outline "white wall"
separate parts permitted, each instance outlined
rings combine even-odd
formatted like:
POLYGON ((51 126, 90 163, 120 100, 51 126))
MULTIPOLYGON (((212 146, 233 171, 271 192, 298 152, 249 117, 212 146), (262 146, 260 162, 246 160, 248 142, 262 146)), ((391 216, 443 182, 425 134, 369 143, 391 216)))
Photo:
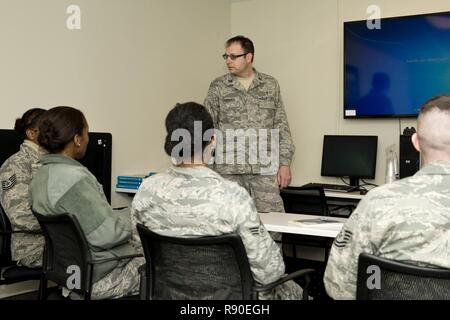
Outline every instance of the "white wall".
MULTIPOLYGON (((38 0, 0 0, 0 38, 2 42, 0 53, 0 128, 11 128, 16 118, 29 108, 38 106, 48 108, 58 105, 70 105, 81 109, 88 119, 91 131, 105 131, 113 133, 113 185, 117 174, 160 170, 168 166, 168 158, 163 152, 164 127, 163 120, 169 110, 176 102, 191 100, 203 102, 210 80, 226 72, 221 56, 224 41, 232 35, 243 34, 253 39, 256 47, 255 65, 260 71, 274 75, 279 80, 297 150, 293 167, 295 184, 324 180, 320 175, 322 134, 377 134, 380 138, 376 183, 382 183, 384 179, 384 147, 392 143, 398 144, 398 120, 343 120, 342 115, 342 21, 366 19, 366 7, 374 2, 370 0, 97 0, 38 0), (82 14, 82 30, 70 32, 66 27, 66 8, 71 4, 80 5, 82 14)), ((446 0, 378 0, 383 16, 391 16, 450 10, 450 2, 446 0)), ((130 199, 113 193, 113 205, 128 204, 130 199)), ((415 125, 414 121, 402 121, 402 127, 415 125)), ((3 295, 7 294, 6 288, 0 288, 3 295)))
MULTIPOLYGON (((280 83, 294 141, 297 148, 293 166, 293 184, 299 185, 313 181, 338 181, 334 178, 322 178, 320 174, 323 134, 371 134, 379 136, 377 167, 375 183, 384 184, 385 160, 385 149, 388 145, 396 144, 398 153, 399 119, 365 120, 344 120, 342 106, 342 25, 343 21, 367 19, 366 8, 373 3, 381 7, 382 17, 444 11, 450 10, 449 0, 416 1, 404 0, 379 0, 375 3, 370 0, 251 0, 233 2, 231 6, 231 27, 232 35, 243 34, 255 41, 255 67, 262 72, 275 76, 280 83)), ((401 130, 407 126, 416 126, 415 120, 402 119, 401 130)))
MULTIPOLYGON (((164 119, 168 111, 176 102, 193 101, 203 102, 211 80, 225 71, 220 55, 223 50, 223 43, 230 32, 230 3, 226 0, 69 0, 0 0, 0 31, 2 42, 0 53, 0 86, 2 90, 0 97, 0 128, 11 128, 16 118, 29 108, 38 106, 48 108, 59 105, 68 105, 81 109, 85 114, 90 126, 90 130, 111 132, 113 136, 113 185, 118 174, 146 172, 165 168, 170 161, 163 151, 164 131, 164 119), (71 31, 66 28, 66 7, 75 3, 81 7, 81 30, 71 31)), ((113 205, 127 204, 130 200, 113 192, 113 205)))
MULTIPOLYGON (((70 105, 81 109, 86 115, 92 131, 107 131, 113 133, 113 185, 117 174, 163 170, 170 162, 163 151, 164 128, 163 121, 168 111, 176 102, 191 100, 202 102, 211 79, 227 71, 219 55, 223 52, 223 43, 230 35, 243 34, 253 39, 256 47, 255 66, 261 71, 273 75, 279 80, 297 150, 293 163, 294 184, 333 179, 320 177, 322 138, 323 134, 375 134, 379 136, 379 150, 376 183, 384 183, 384 148, 394 142, 398 149, 399 120, 344 120, 342 116, 342 21, 367 18, 366 9, 372 0, 245 0, 79 0, 75 1, 63 0, 0 0, 0 11, 4 13, 0 21, 0 33, 2 39, 0 85, 3 89, 0 98, 0 128, 11 128, 15 118, 31 107, 39 106, 47 108, 58 105, 70 105), (79 4, 82 12, 82 30, 70 31, 66 28, 66 8, 73 3, 79 4)), ((383 16, 401 15, 450 10, 450 2, 446 0, 378 0, 383 16)), ((113 193, 113 206, 128 204, 130 199, 113 193)), ((402 120, 401 127, 415 125, 415 120, 402 120)))

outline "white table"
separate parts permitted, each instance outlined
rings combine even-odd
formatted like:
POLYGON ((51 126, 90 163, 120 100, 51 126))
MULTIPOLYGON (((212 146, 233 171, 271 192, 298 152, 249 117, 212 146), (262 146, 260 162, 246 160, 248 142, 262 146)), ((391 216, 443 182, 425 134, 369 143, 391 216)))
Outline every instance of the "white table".
POLYGON ((272 213, 259 213, 261 220, 268 231, 296 234, 334 238, 336 237, 342 228, 343 224, 348 218, 344 218, 328 217, 311 215, 295 214, 271 212, 272 213), (326 219, 325 223, 309 224, 295 223, 292 221, 302 221, 314 219, 321 219, 319 218, 326 219))
POLYGON ((328 198, 333 198, 348 199, 359 200, 363 199, 364 195, 361 195, 360 192, 343 192, 329 191, 325 191, 325 196, 328 198))

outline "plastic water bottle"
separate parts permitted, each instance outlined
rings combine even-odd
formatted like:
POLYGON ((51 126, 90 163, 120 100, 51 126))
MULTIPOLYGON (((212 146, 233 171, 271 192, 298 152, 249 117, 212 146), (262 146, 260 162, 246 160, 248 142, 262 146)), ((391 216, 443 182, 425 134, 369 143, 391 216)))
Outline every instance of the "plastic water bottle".
POLYGON ((399 178, 398 165, 398 160, 396 152, 391 148, 387 151, 386 166, 385 184, 386 183, 391 183, 395 181, 399 178))

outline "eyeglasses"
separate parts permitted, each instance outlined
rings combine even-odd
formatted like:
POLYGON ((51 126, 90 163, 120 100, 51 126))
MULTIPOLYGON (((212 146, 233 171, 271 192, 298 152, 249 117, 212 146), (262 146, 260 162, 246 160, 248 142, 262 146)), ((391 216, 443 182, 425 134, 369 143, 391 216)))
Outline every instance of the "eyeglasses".
POLYGON ((225 53, 225 54, 222 55, 223 59, 226 60, 229 58, 233 61, 240 57, 244 56, 249 53, 238 54, 240 55, 231 54, 229 55, 225 53))

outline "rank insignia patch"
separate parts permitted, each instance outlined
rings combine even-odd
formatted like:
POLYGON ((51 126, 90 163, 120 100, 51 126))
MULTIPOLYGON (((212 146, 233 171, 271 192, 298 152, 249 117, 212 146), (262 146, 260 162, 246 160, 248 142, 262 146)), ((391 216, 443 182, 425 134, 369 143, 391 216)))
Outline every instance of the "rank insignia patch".
POLYGON ((8 190, 12 188, 16 183, 16 174, 13 174, 9 179, 1 182, 2 190, 8 190))
POLYGON ((339 248, 345 248, 349 243, 352 237, 352 232, 347 230, 343 229, 338 235, 335 240, 334 243, 335 246, 339 248))

